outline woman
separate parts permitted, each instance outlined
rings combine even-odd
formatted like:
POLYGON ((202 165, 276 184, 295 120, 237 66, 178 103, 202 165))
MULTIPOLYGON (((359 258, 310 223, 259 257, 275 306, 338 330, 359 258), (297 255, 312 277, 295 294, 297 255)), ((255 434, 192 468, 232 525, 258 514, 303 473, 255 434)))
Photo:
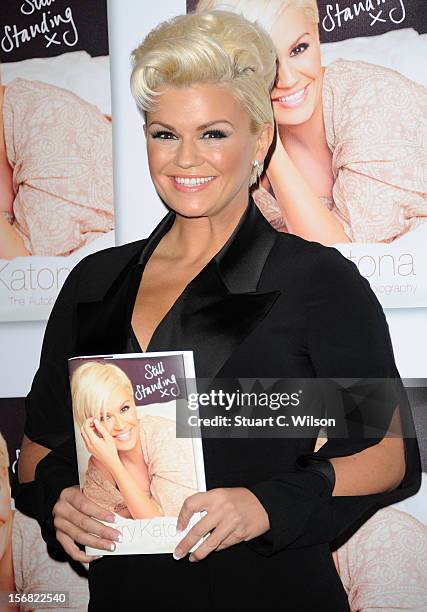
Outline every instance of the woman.
POLYGON ((3 596, 15 592, 23 598, 16 606, 6 605, 4 598, 0 604, 1 612, 24 611, 29 612, 35 610, 43 611, 52 608, 50 603, 39 601, 36 605, 29 595, 42 591, 52 591, 54 586, 69 593, 69 599, 67 603, 62 604, 60 608, 82 612, 86 610, 89 595, 86 577, 78 573, 67 563, 54 560, 48 555, 45 543, 40 536, 40 529, 36 521, 13 508, 9 479, 9 457, 6 442, 0 432, 0 590, 3 596))
POLYGON ((360 61, 337 60, 322 68, 318 28, 319 16, 316 0, 251 0, 200 0, 198 10, 209 8, 226 8, 240 13, 251 20, 257 20, 267 28, 275 44, 279 61, 277 79, 271 94, 277 127, 277 141, 262 184, 253 195, 257 205, 274 227, 327 245, 345 242, 392 242, 427 221, 427 151, 425 145, 427 137, 427 90, 392 70, 360 61))
MULTIPOLYGON (((231 13, 215 12, 200 15, 179 16, 153 30, 133 53, 132 92, 144 117, 150 172, 156 189, 171 210, 147 239, 88 256, 72 271, 56 303, 46 331, 40 367, 28 398, 26 432, 35 452, 48 453, 35 467, 42 531, 50 545, 61 545, 74 559, 93 561, 78 549, 78 543, 108 550, 120 533, 99 520, 113 521, 113 517, 78 490, 67 379, 67 356, 112 353, 193 349, 198 379, 351 377, 380 378, 397 376, 385 318, 378 303, 356 267, 334 250, 273 230, 248 196, 272 141, 274 122, 269 93, 275 79, 276 55, 270 39, 260 28, 231 13)), ((178 517, 177 527, 184 530, 192 513, 204 510, 207 514, 184 536, 173 555, 109 556, 89 565, 90 610, 136 605, 141 593, 170 609, 277 609, 284 605, 303 611, 317 609, 320 600, 329 611, 348 610, 347 596, 334 565, 328 543, 340 536, 348 537, 379 508, 414 494, 420 486, 419 452, 415 438, 383 435, 362 439, 357 419, 374 409, 377 429, 396 431, 399 419, 404 436, 413 425, 403 397, 385 402, 380 383, 371 388, 384 411, 372 407, 368 398, 359 404, 352 438, 332 438, 312 457, 318 429, 309 429, 305 438, 203 438, 205 472, 208 491, 187 497, 178 517), (188 557, 187 553, 202 534, 209 537, 188 557)), ((200 408, 201 416, 209 414, 209 408, 200 408)), ((32 464, 27 452, 22 461, 32 464)))
POLYGON ((131 381, 122 369, 112 363, 88 362, 76 368, 71 379, 71 391, 74 417, 87 450, 90 454, 83 489, 84 494, 104 508, 127 518, 144 519, 162 516, 177 516, 185 498, 197 491, 197 487, 191 439, 177 439, 175 435, 176 426, 174 421, 163 417, 146 415, 138 419, 131 381), (179 470, 176 460, 179 456, 179 470))
POLYGON ((114 228, 112 180, 112 159, 111 122, 98 109, 67 90, 38 81, 33 81, 17 78, 6 86, 0 86, 0 227, 0 259, 11 259, 17 256, 37 255, 42 256, 67 256, 114 228))

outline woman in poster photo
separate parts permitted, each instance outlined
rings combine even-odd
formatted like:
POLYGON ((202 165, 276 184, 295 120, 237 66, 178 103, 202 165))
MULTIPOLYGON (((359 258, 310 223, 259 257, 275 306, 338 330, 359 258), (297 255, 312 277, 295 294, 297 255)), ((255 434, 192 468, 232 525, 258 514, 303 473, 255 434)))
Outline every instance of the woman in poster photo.
POLYGON ((90 455, 83 488, 85 495, 103 507, 127 518, 142 519, 164 516, 177 516, 186 497, 195 493, 197 487, 191 439, 176 438, 176 422, 165 417, 148 415, 138 417, 132 384, 125 372, 116 365, 98 362, 88 362, 78 367, 72 375, 71 390, 75 422, 80 430, 86 449, 90 455))
POLYGON ((316 0, 200 0, 197 10, 220 8, 240 13, 251 21, 258 21, 271 35, 278 53, 278 70, 276 82, 271 94, 277 129, 276 144, 262 183, 253 195, 258 207, 277 230, 289 232, 328 245, 346 242, 392 242, 427 221, 427 89, 393 70, 361 61, 337 60, 322 68, 318 27, 319 15, 316 0))
MULTIPOLYGON (((404 396, 383 397, 382 386, 374 384, 375 395, 384 411, 375 409, 375 425, 382 433, 374 438, 358 436, 330 438, 317 452, 313 452, 318 432, 310 430, 304 438, 202 438, 207 491, 187 497, 178 515, 177 528, 183 531, 195 512, 207 513, 191 528, 171 555, 116 555, 96 560, 79 549, 79 543, 110 551, 121 534, 114 527, 114 516, 79 491, 70 408, 67 360, 72 356, 131 352, 132 329, 142 352, 193 349, 197 379, 276 378, 398 378, 385 316, 367 282, 354 265, 334 249, 274 230, 261 214, 249 194, 272 142, 274 121, 270 95, 276 76, 276 53, 270 37, 256 25, 232 13, 213 12, 202 15, 181 15, 153 30, 133 53, 132 92, 144 120, 150 173, 157 191, 170 210, 147 239, 93 254, 75 266, 58 297, 47 326, 39 369, 27 400, 26 436, 34 443, 33 450, 47 455, 36 466, 35 480, 45 496, 39 507, 42 533, 52 546, 61 547, 76 560, 89 561, 90 611, 136 606, 143 596, 170 610, 277 610, 285 606, 300 612, 313 612, 321 604, 329 612, 348 612, 348 598, 331 556, 329 543, 344 535, 347 539, 379 509, 417 493, 421 480, 417 441, 411 434, 411 414, 404 396), (189 555, 202 536, 204 541, 189 555)), ((373 409, 368 397, 359 406, 358 415, 373 409)), ((28 452, 20 457, 29 467, 34 461, 28 452)))
POLYGON ((11 259, 17 256, 67 256, 114 228, 112 177, 112 141, 111 118, 104 115, 99 109, 68 90, 42 82, 16 78, 6 86, 0 85, 0 259, 11 259))
MULTIPOLYGON (((61 609, 73 610, 75 612, 84 612, 87 608, 89 595, 86 577, 77 573, 67 562, 56 561, 49 556, 46 545, 40 534, 40 529, 36 520, 27 516, 13 508, 9 478, 9 456, 5 439, 0 432, 0 591, 3 597, 9 592, 16 592, 21 595, 26 596, 42 591, 52 591, 54 585, 59 590, 68 591, 69 595, 68 603, 61 604, 61 609)), ((52 609, 52 605, 33 604, 28 597, 15 606, 6 604, 4 599, 0 602, 0 612, 31 612, 35 610, 42 612, 47 609, 52 609)))

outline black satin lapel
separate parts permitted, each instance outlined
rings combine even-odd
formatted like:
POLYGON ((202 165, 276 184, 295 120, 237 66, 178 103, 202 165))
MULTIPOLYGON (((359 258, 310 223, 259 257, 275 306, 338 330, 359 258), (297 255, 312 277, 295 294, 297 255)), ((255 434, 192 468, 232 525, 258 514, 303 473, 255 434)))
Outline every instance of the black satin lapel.
POLYGON ((256 291, 263 268, 277 238, 277 233, 262 215, 251 197, 247 208, 233 234, 215 258, 219 265, 221 276, 231 293, 244 293, 256 291))
POLYGON ((211 379, 215 377, 240 343, 255 329, 267 314, 279 295, 279 291, 264 293, 231 294, 223 284, 215 261, 211 261, 201 274, 192 281, 157 329, 152 338, 148 347, 148 351, 179 350, 193 350, 197 377, 211 379))

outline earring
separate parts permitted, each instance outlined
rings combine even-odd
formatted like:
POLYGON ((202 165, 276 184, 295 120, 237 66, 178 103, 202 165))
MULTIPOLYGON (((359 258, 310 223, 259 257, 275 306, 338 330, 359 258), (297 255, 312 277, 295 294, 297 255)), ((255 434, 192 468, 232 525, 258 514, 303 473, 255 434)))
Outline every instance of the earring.
POLYGON ((259 178, 263 171, 263 164, 264 163, 259 160, 255 160, 253 163, 253 171, 251 176, 250 185, 251 186, 257 182, 259 178))

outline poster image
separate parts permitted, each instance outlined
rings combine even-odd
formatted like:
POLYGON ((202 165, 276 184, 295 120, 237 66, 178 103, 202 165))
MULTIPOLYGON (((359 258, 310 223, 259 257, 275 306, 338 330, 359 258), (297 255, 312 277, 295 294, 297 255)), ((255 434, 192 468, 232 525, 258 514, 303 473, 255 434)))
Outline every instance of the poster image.
MULTIPOLYGON (((159 353, 133 354, 101 357, 73 358, 69 360, 70 379, 80 484, 83 492, 88 498, 115 514, 118 528, 122 530, 122 541, 116 543, 114 551, 103 551, 103 554, 141 554, 172 553, 182 536, 176 530, 177 518, 186 498, 206 489, 203 462, 203 451, 200 437, 177 437, 176 419, 180 404, 177 399, 186 397, 194 378, 194 367, 192 353, 159 353)), ((187 532, 202 516, 196 512, 186 528, 187 532)), ((86 546, 87 554, 99 554, 99 550, 86 546)))
POLYGON ((2 23, 0 36, 0 321, 46 320, 56 297, 70 270, 87 254, 114 245, 114 224, 112 166, 112 126, 106 0, 94 2, 89 10, 81 0, 58 0, 54 4, 42 2, 8 2, 2 8, 2 23), (97 36, 91 35, 96 22, 97 36))
POLYGON ((16 474, 25 416, 24 398, 0 399, 0 578, 1 584, 0 611, 11 611, 30 612, 34 610, 63 609, 84 612, 87 608, 89 597, 87 578, 87 568, 81 564, 63 558, 62 560, 52 558, 40 533, 40 528, 36 519, 25 511, 16 507, 13 495, 13 484, 16 474), (43 592, 51 592, 51 601, 42 601, 43 592), (11 593, 16 597, 14 606, 10 598, 11 593), (36 601, 38 593, 40 600, 36 601))
POLYGON ((427 16, 424 2, 404 0, 380 0, 373 2, 306 2, 303 8, 292 7, 286 0, 267 2, 260 0, 201 0, 187 3, 187 10, 221 9, 235 11, 263 26, 271 35, 278 54, 278 72, 271 96, 277 129, 276 140, 267 159, 264 175, 253 196, 263 214, 277 230, 296 234, 306 239, 336 247, 357 266, 361 274, 367 278, 384 308, 427 306, 426 253, 427 223, 427 76, 423 59, 427 54, 427 16))

